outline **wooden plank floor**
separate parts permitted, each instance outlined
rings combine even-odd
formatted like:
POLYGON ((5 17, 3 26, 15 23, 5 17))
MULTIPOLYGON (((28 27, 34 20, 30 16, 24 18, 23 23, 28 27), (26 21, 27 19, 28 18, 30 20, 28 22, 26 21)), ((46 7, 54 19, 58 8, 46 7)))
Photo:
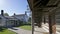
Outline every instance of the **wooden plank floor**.
POLYGON ((43 28, 40 28, 36 26, 35 25, 35 30, 34 34, 48 34, 48 31, 46 31, 44 26, 41 27, 43 28))
MULTIPOLYGON (((49 34, 49 30, 47 22, 46 24, 42 24, 42 28, 37 28, 39 27, 35 26, 35 30, 34 34, 49 34)), ((57 28, 55 29, 57 29, 56 34, 60 34, 60 25, 56 25, 57 28)))

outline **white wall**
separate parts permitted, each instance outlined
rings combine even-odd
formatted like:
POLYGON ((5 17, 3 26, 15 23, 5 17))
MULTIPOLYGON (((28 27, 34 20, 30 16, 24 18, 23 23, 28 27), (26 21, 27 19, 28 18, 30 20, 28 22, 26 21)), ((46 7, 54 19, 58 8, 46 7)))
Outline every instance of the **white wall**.
POLYGON ((27 22, 28 20, 28 16, 26 15, 22 15, 24 16, 14 16, 17 18, 22 21, 27 22))

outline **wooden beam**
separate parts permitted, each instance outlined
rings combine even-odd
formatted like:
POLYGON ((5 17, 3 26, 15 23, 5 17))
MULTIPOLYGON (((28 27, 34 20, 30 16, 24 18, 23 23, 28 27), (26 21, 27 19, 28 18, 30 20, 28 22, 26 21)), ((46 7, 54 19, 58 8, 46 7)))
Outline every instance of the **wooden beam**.
POLYGON ((58 5, 59 1, 60 3, 60 0, 50 0, 47 5, 47 6, 54 5, 52 6, 56 5, 54 6, 58 5))
POLYGON ((34 6, 38 4, 41 0, 38 0, 38 1, 34 3, 34 6))
POLYGON ((29 6, 32 11, 33 8, 33 0, 27 0, 29 6))
POLYGON ((45 12, 49 12, 49 10, 53 9, 51 8, 56 8, 54 7, 44 7, 40 8, 41 7, 37 8, 34 8, 35 11, 40 11, 41 10, 45 12))

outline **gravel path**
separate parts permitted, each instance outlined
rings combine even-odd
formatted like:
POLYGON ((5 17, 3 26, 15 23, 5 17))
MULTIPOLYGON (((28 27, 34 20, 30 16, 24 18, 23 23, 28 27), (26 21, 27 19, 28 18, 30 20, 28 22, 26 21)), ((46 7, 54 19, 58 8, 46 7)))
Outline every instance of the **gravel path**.
MULTIPOLYGON (((32 31, 26 30, 19 28, 13 27, 15 28, 9 28, 7 29, 17 33, 18 34, 32 34, 32 31)), ((43 34, 43 32, 46 32, 41 28, 35 28, 36 32, 35 30, 34 34, 43 34)))
POLYGON ((14 27, 15 28, 9 28, 7 29, 15 32, 18 34, 32 34, 32 32, 31 31, 18 28, 14 27))

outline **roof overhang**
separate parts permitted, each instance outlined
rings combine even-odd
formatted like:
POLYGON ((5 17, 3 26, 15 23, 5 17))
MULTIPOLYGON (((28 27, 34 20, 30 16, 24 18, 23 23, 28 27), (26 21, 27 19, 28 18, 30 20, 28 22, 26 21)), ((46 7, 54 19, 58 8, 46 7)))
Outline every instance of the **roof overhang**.
POLYGON ((43 12, 45 9, 48 9, 47 12, 49 9, 51 9, 50 7, 53 7, 54 8, 54 7, 57 7, 57 5, 59 3, 59 0, 27 0, 31 10, 34 8, 34 9, 44 9, 43 12), (48 9, 48 8, 50 8, 48 9))

